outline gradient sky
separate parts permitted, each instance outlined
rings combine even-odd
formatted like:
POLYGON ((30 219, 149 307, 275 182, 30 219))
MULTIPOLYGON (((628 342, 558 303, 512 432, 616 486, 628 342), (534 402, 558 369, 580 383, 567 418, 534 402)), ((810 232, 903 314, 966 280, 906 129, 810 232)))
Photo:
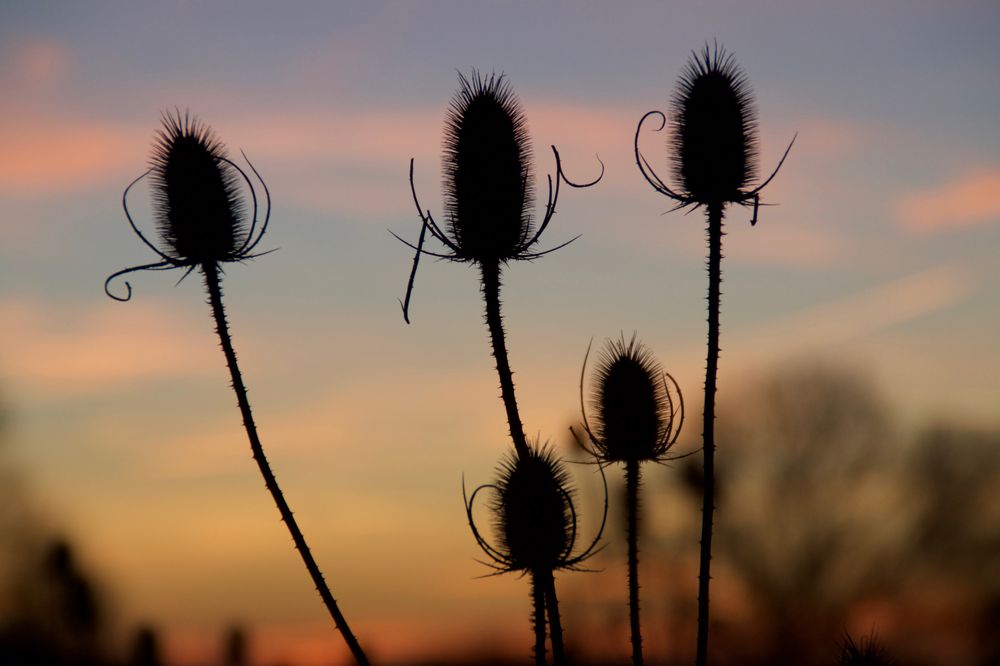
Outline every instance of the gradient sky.
MULTIPOLYGON (((131 303, 111 302, 100 287, 111 271, 156 259, 129 230, 120 206, 123 187, 144 170, 162 110, 189 109, 213 127, 234 155, 242 148, 262 173, 274 198, 272 225, 261 247, 281 249, 248 265, 228 267, 224 285, 233 332, 266 450, 354 630, 383 657, 418 656, 510 629, 527 646, 527 591, 523 580, 472 580, 485 571, 464 522, 459 483, 485 483, 508 443, 474 270, 427 260, 418 271, 409 327, 398 309, 413 255, 386 230, 414 239, 419 229, 406 178, 411 156, 423 205, 440 212, 440 128, 460 70, 503 71, 510 79, 528 119, 539 179, 554 169, 548 144, 558 145, 569 177, 589 180, 606 164, 605 181, 590 190, 565 190, 542 248, 582 235, 575 243, 538 261, 511 265, 503 290, 509 345, 526 431, 565 446, 567 425, 577 419, 580 364, 589 340, 637 331, 692 397, 700 392, 704 359, 704 219, 673 212, 640 178, 631 155, 634 126, 646 110, 665 109, 690 51, 718 38, 745 68, 758 102, 762 168, 769 171, 795 132, 799 137, 781 173, 767 189, 759 224, 751 229, 748 210, 730 212, 725 249, 720 392, 778 362, 815 356, 868 371, 887 394, 905 424, 947 420, 996 425, 1000 398, 1000 263, 1000 45, 1000 7, 994 2, 876 3, 710 2, 577 3, 485 2, 370 3, 3 3, 0 14, 0 388, 10 417, 9 450, 51 523, 73 535, 87 560, 113 587, 116 613, 123 623, 141 619, 166 627, 175 654, 194 659, 231 619, 254 626, 263 655, 311 658, 342 653, 251 460, 199 279, 166 272, 133 275, 131 303)), ((649 131, 640 141, 665 176, 664 135, 649 131)), ((138 220, 150 220, 147 191, 137 187, 132 201, 138 220)))

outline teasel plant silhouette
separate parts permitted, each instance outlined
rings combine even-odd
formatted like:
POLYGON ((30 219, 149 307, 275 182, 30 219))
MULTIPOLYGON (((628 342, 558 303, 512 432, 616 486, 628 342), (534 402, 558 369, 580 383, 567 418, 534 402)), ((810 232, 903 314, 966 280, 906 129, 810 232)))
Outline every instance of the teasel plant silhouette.
POLYGON ((707 660, 709 620, 709 589, 714 496, 714 425, 719 347, 719 324, 723 222, 727 205, 753 206, 751 227, 757 224, 761 192, 774 179, 788 155, 795 140, 794 136, 772 173, 758 185, 752 186, 758 166, 758 131, 752 93, 747 77, 731 55, 716 42, 711 48, 707 43, 701 53, 693 53, 680 79, 672 100, 671 131, 667 149, 672 153, 672 172, 680 187, 671 188, 655 171, 640 151, 639 139, 644 123, 652 116, 660 119, 659 131, 666 127, 668 120, 663 112, 654 110, 644 114, 635 131, 634 148, 636 163, 645 180, 659 193, 677 203, 671 210, 706 208, 707 214, 708 260, 708 317, 707 354, 703 420, 703 464, 704 486, 700 553, 696 665, 703 666, 707 660))
POLYGON ((580 447, 588 451, 603 465, 624 464, 626 487, 626 522, 629 611, 633 664, 643 664, 639 595, 638 555, 641 465, 648 462, 663 463, 688 456, 697 451, 679 455, 671 454, 683 426, 684 416, 683 396, 677 383, 669 373, 664 371, 649 349, 633 336, 626 342, 623 334, 618 340, 608 340, 598 358, 590 399, 591 415, 588 419, 584 389, 584 383, 591 346, 587 347, 580 379, 580 396, 583 436, 571 427, 570 431, 580 447))
POLYGON ((548 445, 529 444, 528 454, 510 453, 502 460, 494 483, 482 485, 467 496, 463 479, 463 494, 468 522, 477 543, 490 560, 481 562, 495 570, 490 576, 513 572, 530 575, 532 610, 531 623, 535 634, 534 655, 536 665, 546 664, 546 621, 548 625, 554 665, 565 664, 566 658, 555 584, 555 572, 561 570, 586 570, 580 565, 600 550, 600 542, 606 522, 608 506, 607 484, 601 467, 605 498, 602 521, 595 537, 587 547, 577 552, 578 518, 574 503, 575 492, 564 464, 548 445), (489 504, 495 544, 484 537, 476 524, 473 513, 476 497, 482 491, 493 491, 493 497, 489 504))
POLYGON ((526 119, 519 102, 503 74, 484 76, 474 69, 468 78, 459 72, 460 88, 451 103, 446 120, 443 161, 446 226, 442 228, 419 202, 414 183, 414 159, 410 161, 410 189, 422 224, 416 245, 392 234, 415 251, 405 297, 401 302, 404 319, 409 324, 409 310, 414 281, 421 255, 479 266, 485 314, 513 445, 519 455, 528 455, 529 451, 516 400, 502 320, 500 294, 502 268, 515 260, 534 260, 569 244, 573 239, 547 250, 537 250, 536 245, 555 213, 562 182, 574 188, 591 187, 602 179, 604 171, 593 181, 577 184, 565 176, 558 150, 551 146, 555 161, 555 175, 547 176, 548 194, 542 222, 536 226, 532 218, 531 207, 534 196, 530 147, 526 119), (427 232, 445 247, 445 252, 434 252, 424 248, 427 232))
POLYGON ((115 278, 139 271, 181 269, 185 271, 181 280, 197 268, 202 272, 212 313, 254 459, 300 554, 308 572, 333 620, 358 664, 369 664, 368 660, 332 595, 269 465, 260 440, 230 334, 221 289, 222 264, 243 263, 268 252, 254 252, 267 230, 271 204, 269 189, 244 152, 244 159, 263 190, 265 205, 263 220, 258 224, 259 209, 257 191, 249 175, 226 155, 225 147, 209 127, 188 113, 163 113, 162 127, 156 135, 150 168, 128 185, 123 195, 123 207, 130 226, 139 239, 159 257, 159 261, 123 269, 112 274, 105 282, 105 293, 115 300, 128 301, 133 293, 127 280, 125 295, 113 294, 109 287, 115 278), (160 238, 160 244, 150 242, 134 221, 128 207, 128 194, 137 183, 147 177, 150 181, 155 219, 160 238), (243 189, 250 193, 251 205, 248 209, 243 189))
MULTIPOLYGON (((422 224, 416 245, 392 234, 415 251, 405 297, 401 302, 404 320, 409 323, 410 298, 421 255, 478 266, 488 328, 510 434, 515 453, 508 466, 517 489, 522 487, 523 469, 551 469, 549 486, 564 487, 564 477, 556 473, 561 467, 552 454, 540 454, 529 446, 519 413, 502 320, 500 294, 502 268, 515 260, 534 260, 568 244, 574 239, 548 250, 537 250, 536 245, 555 213, 562 183, 578 189, 593 186, 603 177, 604 165, 596 180, 576 184, 565 176, 558 150, 552 145, 556 173, 547 177, 547 200, 542 221, 536 225, 532 218, 534 187, 527 122, 518 100, 503 74, 484 76, 474 69, 469 77, 459 73, 459 90, 453 98, 446 118, 443 165, 446 225, 442 228, 420 204, 414 181, 414 160, 410 159, 410 190, 422 224), (441 252, 430 251, 424 247, 428 231, 445 249, 441 252)), ((552 570, 543 565, 523 567, 515 554, 489 548, 477 531, 470 515, 470 525, 479 544, 498 564, 501 571, 516 570, 531 574, 535 613, 536 661, 544 664, 546 611, 556 664, 564 661, 562 634, 552 570)), ((543 481, 532 481, 537 492, 517 491, 510 497, 544 500, 543 481)), ((566 501, 575 531, 575 514, 569 492, 561 489, 554 495, 566 501)), ((531 472, 528 477, 542 479, 544 475, 531 472)), ((503 474, 497 487, 506 487, 503 474)), ((562 559, 563 563, 573 559, 566 553, 562 559)))
POLYGON ((882 644, 874 632, 856 641, 849 633, 845 632, 840 640, 840 652, 838 666, 893 666, 896 662, 882 644))

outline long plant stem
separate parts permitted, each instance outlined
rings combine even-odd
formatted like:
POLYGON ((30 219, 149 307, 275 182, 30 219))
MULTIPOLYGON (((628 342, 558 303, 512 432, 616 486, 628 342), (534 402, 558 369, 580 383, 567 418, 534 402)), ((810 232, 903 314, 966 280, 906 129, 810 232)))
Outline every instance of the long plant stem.
POLYGON ((723 208, 721 202, 708 205, 708 240, 709 246, 708 269, 709 277, 708 300, 708 336, 703 421, 703 499, 700 556, 696 666, 705 666, 707 662, 709 622, 709 595, 711 552, 715 486, 714 467, 715 442, 714 437, 715 401, 717 387, 717 371, 719 351, 719 313, 720 309, 723 208))
POLYGON ((271 494, 312 579, 337 628, 341 633, 357 663, 366 666, 370 662, 350 629, 320 571, 296 522, 265 456, 253 418, 245 387, 232 344, 222 298, 219 269, 216 263, 207 263, 202 265, 210 303, 221 345, 223 349, 254 458, 264 479, 265 485, 271 494))
POLYGON ((638 518, 639 506, 640 466, 638 460, 628 460, 625 467, 626 485, 628 560, 628 578, 632 655, 633 665, 639 666, 643 664, 642 644, 639 605, 638 552, 638 518))
POLYGON ((544 572, 545 588, 545 598, 554 666, 561 666, 566 663, 562 629, 555 584, 554 574, 550 569, 544 572))
POLYGON ((532 571, 530 584, 532 601, 532 623, 535 637, 534 654, 536 666, 546 666, 546 649, 545 594, 543 575, 538 571, 532 571))
POLYGON ((500 290, 500 263, 485 263, 481 265, 482 287, 485 304, 485 315, 491 338, 493 353, 500 382, 501 393, 506 412, 511 437, 517 454, 522 457, 527 457, 529 451, 517 405, 512 374, 509 363, 502 320, 499 294, 500 290))

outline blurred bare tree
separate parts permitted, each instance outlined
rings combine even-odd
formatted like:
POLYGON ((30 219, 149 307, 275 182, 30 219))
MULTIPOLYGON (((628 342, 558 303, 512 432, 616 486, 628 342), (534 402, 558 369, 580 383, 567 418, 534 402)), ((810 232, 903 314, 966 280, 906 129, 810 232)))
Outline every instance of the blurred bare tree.
MULTIPOLYGON (((986 666, 1000 661, 1000 432, 942 425, 906 432, 899 427, 885 400, 864 373, 818 362, 786 366, 727 394, 719 408, 717 482, 716 592, 713 596, 713 651, 718 663, 835 665, 845 629, 862 636, 874 629, 897 664, 986 666)), ((691 456, 650 479, 646 606, 653 624, 665 628, 654 659, 666 652, 670 664, 691 663, 687 645, 694 642, 691 602, 697 570, 697 513, 701 499, 701 461, 691 456)), ((623 664, 625 605, 615 587, 617 543, 611 542, 596 566, 606 570, 567 593, 579 604, 572 622, 593 637, 614 633, 614 643, 580 649, 605 649, 623 664)))
POLYGON ((720 487, 718 556, 746 588, 757 620, 746 640, 745 664, 757 653, 764 664, 823 663, 839 633, 859 618, 872 622, 884 619, 894 631, 886 636, 890 650, 929 663, 988 663, 1000 630, 995 624, 1000 592, 1000 432, 978 432, 939 425, 914 437, 897 432, 884 400, 863 375, 814 362, 787 368, 745 389, 720 409, 720 442, 726 449, 717 471, 720 487), (935 606, 944 603, 956 617, 949 624, 936 617, 935 606))
POLYGON ((769 663, 810 663, 802 658, 826 653, 842 630, 849 608, 867 595, 892 592, 900 586, 898 562, 906 555, 916 515, 899 462, 898 438, 890 426, 887 408, 869 383, 850 373, 819 365, 802 365, 786 370, 750 387, 720 409, 720 442, 727 452, 720 459, 719 557, 734 570, 752 594, 752 601, 765 627, 757 627, 755 648, 764 650, 769 663))

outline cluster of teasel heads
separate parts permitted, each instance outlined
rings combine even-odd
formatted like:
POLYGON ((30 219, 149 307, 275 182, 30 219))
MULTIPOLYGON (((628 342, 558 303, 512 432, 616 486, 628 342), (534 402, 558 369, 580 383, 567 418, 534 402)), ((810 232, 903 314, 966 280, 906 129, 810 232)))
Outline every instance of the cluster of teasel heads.
MULTIPOLYGON (((577 569, 599 549, 608 510, 606 482, 604 513, 594 539, 579 549, 575 493, 566 468, 550 446, 527 440, 518 410, 501 313, 500 292, 502 270, 515 260, 534 260, 573 241, 543 251, 535 248, 555 212, 561 184, 581 189, 596 184, 604 174, 585 184, 568 180, 554 145, 555 174, 547 176, 547 199, 542 220, 536 224, 531 215, 535 189, 525 115, 504 76, 460 75, 460 88, 447 114, 444 147, 445 224, 440 226, 418 200, 410 161, 410 187, 421 221, 418 239, 411 247, 415 254, 402 308, 407 324, 416 271, 422 254, 478 267, 486 319, 513 447, 501 461, 495 482, 480 486, 464 499, 473 536, 496 573, 516 572, 530 577, 536 664, 545 664, 547 636, 555 664, 566 662, 554 572, 577 569), (473 505, 480 492, 491 492, 492 539, 485 537, 475 523, 473 505), (425 248, 428 233, 445 248, 438 253, 425 248)), ((130 227, 160 260, 117 271, 105 281, 105 291, 116 300, 129 300, 133 291, 126 281, 124 296, 111 293, 112 280, 139 270, 200 269, 253 455, 307 569, 338 629, 359 665, 369 663, 322 576, 263 453, 232 343, 221 294, 222 265, 254 259, 270 217, 270 194, 258 171, 243 157, 263 191, 267 209, 260 223, 256 182, 226 155, 223 145, 206 126, 188 115, 165 113, 149 168, 127 187, 122 200, 130 227), (150 179, 159 243, 151 242, 133 221, 126 200, 136 182, 150 179)), ((782 165, 757 187, 751 187, 757 159, 756 127, 749 85, 730 55, 707 46, 688 63, 673 101, 671 149, 673 172, 681 187, 672 189, 656 173, 639 149, 640 130, 649 116, 659 116, 663 130, 668 116, 655 110, 643 116, 635 135, 635 157, 643 177, 659 192, 683 207, 705 207, 708 215, 709 259, 709 326, 703 440, 705 483, 699 588, 698 665, 707 659, 708 588, 713 500, 714 402, 717 361, 722 218, 727 204, 752 205, 756 224, 760 193, 782 165)), ((588 417, 583 391, 587 354, 580 386, 584 436, 573 434, 594 456, 601 470, 612 462, 626 467, 629 598, 633 662, 642 664, 638 592, 638 523, 640 464, 669 461, 684 418, 683 402, 678 385, 636 338, 609 341, 598 360, 588 417)))

